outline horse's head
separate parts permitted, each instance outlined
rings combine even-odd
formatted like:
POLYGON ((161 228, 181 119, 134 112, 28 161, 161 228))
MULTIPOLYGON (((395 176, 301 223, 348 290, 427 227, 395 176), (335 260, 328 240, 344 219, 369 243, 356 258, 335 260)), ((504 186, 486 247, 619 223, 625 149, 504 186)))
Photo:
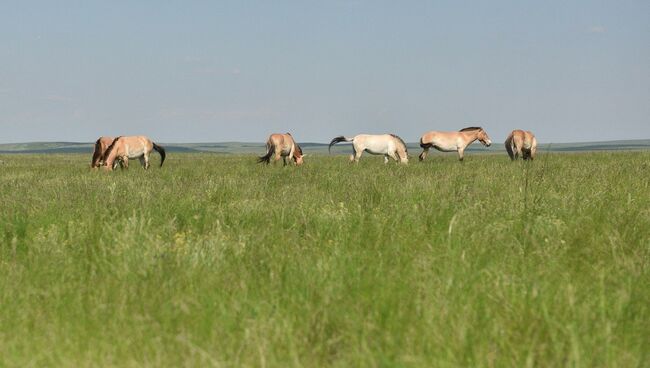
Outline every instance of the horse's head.
POLYGON ((118 141, 123 137, 121 136, 116 137, 107 148, 102 158, 103 166, 105 166, 106 170, 109 171, 113 170, 119 148, 117 146, 119 145, 118 141))
POLYGON ((477 137, 477 138, 484 146, 489 147, 491 144, 491 140, 485 130, 481 128, 478 132, 477 137))
POLYGON ((404 164, 408 164, 409 157, 408 152, 408 150, 405 142, 398 136, 394 134, 390 134, 393 138, 395 140, 396 146, 396 154, 398 155, 400 163, 404 164))
POLYGON ((409 155, 405 145, 403 151, 399 150, 397 152, 399 158, 399 162, 402 164, 408 164, 409 159, 409 155))
POLYGON ((303 164, 304 162, 305 153, 304 155, 300 146, 296 144, 295 151, 293 158, 296 165, 297 166, 299 166, 303 164))

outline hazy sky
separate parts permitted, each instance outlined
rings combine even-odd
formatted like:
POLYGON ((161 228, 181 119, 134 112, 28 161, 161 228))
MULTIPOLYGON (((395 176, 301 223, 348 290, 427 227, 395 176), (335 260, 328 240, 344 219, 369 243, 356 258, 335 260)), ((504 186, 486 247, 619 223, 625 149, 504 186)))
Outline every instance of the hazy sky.
POLYGON ((650 1, 392 1, 31 1, 0 1, 0 143, 31 141, 92 141, 100 135, 145 134, 160 142, 263 141, 269 133, 291 131, 298 141, 325 142, 337 135, 392 132, 414 142, 427 130, 455 130, 470 125, 483 125, 494 141, 501 142, 512 128, 533 129, 540 142, 560 142, 650 138, 650 1))

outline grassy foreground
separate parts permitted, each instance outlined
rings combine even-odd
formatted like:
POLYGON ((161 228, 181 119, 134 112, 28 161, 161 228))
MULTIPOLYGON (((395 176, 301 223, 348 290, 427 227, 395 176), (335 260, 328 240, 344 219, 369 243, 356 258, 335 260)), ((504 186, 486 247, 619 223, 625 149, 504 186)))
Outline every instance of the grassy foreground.
POLYGON ((359 166, 350 166, 344 156, 308 156, 305 167, 262 167, 249 155, 172 154, 164 166, 144 172, 134 160, 129 171, 110 173, 88 171, 89 155, 0 155, 0 366, 272 366, 599 367, 637 367, 650 365, 650 152, 548 154, 533 163, 510 162, 505 155, 469 155, 461 165, 452 155, 433 154, 426 162, 384 166, 380 157, 364 156, 359 166))

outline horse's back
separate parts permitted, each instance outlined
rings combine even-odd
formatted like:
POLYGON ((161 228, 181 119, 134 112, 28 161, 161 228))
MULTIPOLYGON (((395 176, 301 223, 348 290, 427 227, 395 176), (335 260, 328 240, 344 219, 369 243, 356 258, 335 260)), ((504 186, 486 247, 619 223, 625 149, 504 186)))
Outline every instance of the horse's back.
POLYGON ((423 134, 422 139, 425 140, 446 139, 454 139, 459 136, 459 133, 454 131, 430 131, 423 134))
POLYGON ((267 143, 276 147, 284 154, 288 155, 292 147, 295 143, 291 134, 287 133, 286 134, 274 133, 269 136, 267 143))
POLYGON ((511 132, 512 142, 516 145, 528 150, 537 145, 536 139, 534 135, 531 131, 525 131, 520 129, 516 129, 511 132))
POLYGON ((97 143, 104 147, 108 147, 113 141, 115 138, 111 136, 102 136, 98 138, 97 143))
POLYGON ((123 136, 118 139, 115 143, 114 149, 118 151, 118 155, 124 155, 130 158, 135 158, 140 156, 144 154, 147 154, 153 150, 153 141, 146 136, 142 135, 136 136, 123 136))
POLYGON ((389 134, 358 134, 352 139, 355 141, 376 142, 387 142, 392 140, 393 139, 393 135, 389 134))

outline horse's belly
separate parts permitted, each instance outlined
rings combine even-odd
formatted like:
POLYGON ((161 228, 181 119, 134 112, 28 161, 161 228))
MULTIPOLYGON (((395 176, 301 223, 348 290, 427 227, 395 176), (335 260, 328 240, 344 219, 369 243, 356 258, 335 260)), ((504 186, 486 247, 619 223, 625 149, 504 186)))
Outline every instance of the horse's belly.
POLYGON ((291 149, 291 147, 289 146, 287 147, 283 147, 280 152, 281 156, 285 157, 290 155, 291 149))
POLYGON ((141 149, 137 149, 135 150, 129 150, 127 156, 129 159, 133 159, 138 158, 144 155, 144 151, 141 149))
POLYGON ((385 155, 386 153, 384 149, 384 151, 380 150, 372 149, 367 148, 365 151, 370 154, 377 155, 385 155))
POLYGON ((434 143, 433 147, 439 151, 446 152, 453 152, 458 151, 458 149, 456 145, 451 145, 453 146, 447 145, 435 145, 434 143))

